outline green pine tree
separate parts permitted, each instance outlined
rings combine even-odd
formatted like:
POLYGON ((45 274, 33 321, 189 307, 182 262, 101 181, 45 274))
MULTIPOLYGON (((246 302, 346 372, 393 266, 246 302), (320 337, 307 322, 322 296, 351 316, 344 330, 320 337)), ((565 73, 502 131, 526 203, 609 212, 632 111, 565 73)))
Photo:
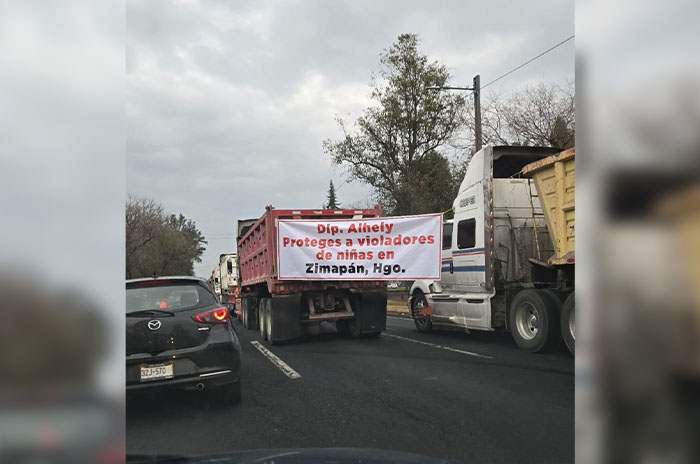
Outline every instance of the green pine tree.
POLYGON ((339 209, 340 205, 337 201, 334 185, 331 179, 329 189, 327 194, 327 198, 326 209, 339 209))

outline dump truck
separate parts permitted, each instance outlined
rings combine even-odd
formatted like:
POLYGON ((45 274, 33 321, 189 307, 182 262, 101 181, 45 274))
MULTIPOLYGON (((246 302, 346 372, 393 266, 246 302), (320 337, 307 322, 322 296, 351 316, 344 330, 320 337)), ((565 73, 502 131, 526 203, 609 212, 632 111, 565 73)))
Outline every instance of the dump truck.
POLYGON ((327 322, 334 323, 340 333, 356 338, 377 336, 386 328, 386 282, 381 280, 285 280, 279 278, 279 257, 278 242, 279 220, 322 220, 330 225, 339 220, 374 218, 381 217, 381 209, 296 210, 278 209, 268 206, 262 216, 253 223, 239 220, 239 231, 243 233, 238 242, 239 271, 241 291, 241 318, 244 327, 250 330, 259 330, 261 339, 273 344, 297 338, 302 334, 302 327, 327 322))
POLYGON ((575 328, 574 288, 575 244, 575 148, 563 151, 544 147, 486 146, 473 155, 453 204, 454 218, 443 224, 441 279, 437 280, 416 280, 409 291, 408 308, 418 330, 425 332, 438 328, 450 328, 459 330, 510 331, 517 345, 523 350, 537 352, 556 349, 564 341, 569 351, 574 352, 575 328))

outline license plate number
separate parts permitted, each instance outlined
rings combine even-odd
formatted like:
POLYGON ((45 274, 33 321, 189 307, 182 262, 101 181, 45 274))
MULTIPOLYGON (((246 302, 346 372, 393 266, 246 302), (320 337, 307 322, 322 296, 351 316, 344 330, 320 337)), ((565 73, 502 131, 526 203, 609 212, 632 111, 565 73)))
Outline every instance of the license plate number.
POLYGON ((146 365, 142 365, 140 369, 140 381, 150 381, 168 379, 173 378, 173 363, 164 363, 162 364, 146 365))

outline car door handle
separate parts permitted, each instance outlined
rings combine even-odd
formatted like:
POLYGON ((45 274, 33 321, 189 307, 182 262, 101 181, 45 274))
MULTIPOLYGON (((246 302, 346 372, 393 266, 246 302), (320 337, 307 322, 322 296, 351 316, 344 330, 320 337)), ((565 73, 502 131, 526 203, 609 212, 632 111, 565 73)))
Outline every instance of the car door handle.
POLYGON ((454 271, 454 265, 452 261, 450 263, 450 273, 453 273, 454 271))

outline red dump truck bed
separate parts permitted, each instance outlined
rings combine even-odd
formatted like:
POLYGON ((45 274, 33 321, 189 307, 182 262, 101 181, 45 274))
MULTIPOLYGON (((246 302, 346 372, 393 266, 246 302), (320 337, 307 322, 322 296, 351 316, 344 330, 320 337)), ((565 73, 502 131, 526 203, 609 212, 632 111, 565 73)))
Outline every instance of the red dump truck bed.
POLYGON ((331 221, 341 219, 357 219, 378 217, 382 215, 380 208, 371 209, 305 210, 278 209, 268 206, 264 214, 254 223, 240 239, 238 243, 238 252, 240 272, 240 285, 245 288, 266 284, 270 294, 296 293, 301 291, 320 290, 330 287, 339 288, 354 288, 383 287, 386 282, 378 281, 284 281, 278 280, 277 260, 277 220, 282 219, 321 219, 331 221))

